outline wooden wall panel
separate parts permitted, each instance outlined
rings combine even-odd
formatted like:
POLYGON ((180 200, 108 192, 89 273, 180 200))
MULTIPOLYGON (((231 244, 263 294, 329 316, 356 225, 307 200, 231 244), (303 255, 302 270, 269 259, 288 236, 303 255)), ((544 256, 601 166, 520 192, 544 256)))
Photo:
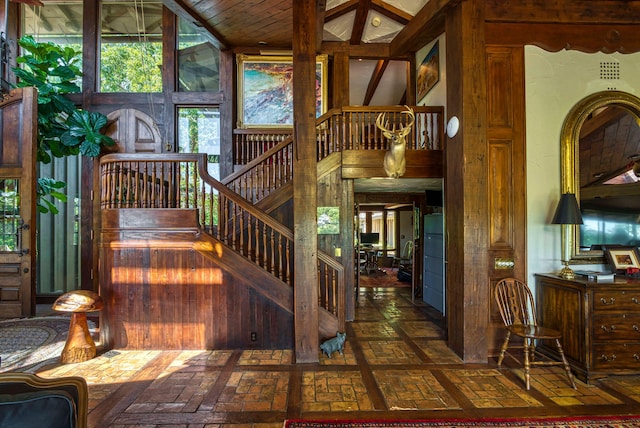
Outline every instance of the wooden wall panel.
POLYGON ((490 322, 487 330, 488 348, 489 355, 496 355, 500 347, 503 336, 502 322, 492 300, 493 285, 500 279, 511 276, 526 280, 526 183, 524 97, 524 53, 522 47, 497 46, 488 45, 486 49, 487 57, 487 98, 488 178, 487 187, 488 207, 487 218, 489 225, 488 272, 491 285, 488 296, 490 311, 490 322), (513 265, 497 263, 500 259, 513 263, 513 265))
POLYGON ((102 278, 100 291, 106 304, 102 314, 103 340, 109 348, 126 349, 289 349, 293 347, 293 316, 247 286, 242 278, 243 272, 226 271, 209 256, 178 242, 164 246, 144 245, 139 241, 128 245, 122 242, 109 249, 102 247, 102 263, 104 271, 112 273, 102 278), (256 339, 251 340, 253 331, 256 339))
POLYGON ((513 168, 513 153, 511 141, 497 140, 489 140, 488 160, 490 167, 488 178, 489 211, 491 214, 489 232, 489 241, 490 249, 495 249, 500 247, 513 249, 513 196, 514 190, 512 186, 513 168))

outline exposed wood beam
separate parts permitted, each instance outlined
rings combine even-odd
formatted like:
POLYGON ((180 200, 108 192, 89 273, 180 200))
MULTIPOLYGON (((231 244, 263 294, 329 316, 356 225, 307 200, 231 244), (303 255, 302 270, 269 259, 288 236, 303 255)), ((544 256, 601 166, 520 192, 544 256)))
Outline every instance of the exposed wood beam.
POLYGON ((380 0, 371 0, 371 9, 376 11, 393 20, 405 25, 414 17, 406 12, 380 0))
POLYGON ((359 45, 361 42, 367 17, 370 4, 370 0, 361 0, 356 10, 356 14, 353 25, 350 43, 354 45, 359 45))
POLYGON ((390 44, 390 55, 397 55, 409 52, 415 52, 444 32, 445 28, 445 10, 456 5, 461 0, 430 0, 400 32, 393 40, 390 44))
POLYGON ((192 8, 186 5, 183 0, 163 0, 163 4, 179 16, 186 20, 193 22, 196 26, 204 28, 211 36, 210 40, 212 44, 221 50, 225 50, 229 48, 229 44, 222 35, 215 30, 211 25, 201 19, 199 15, 193 12, 192 8))
POLYGON ((326 0, 317 0, 316 7, 316 51, 320 52, 322 45, 322 41, 324 33, 324 26, 326 10, 326 0))
POLYGON ((327 22, 342 16, 357 8, 359 4, 359 0, 350 0, 338 6, 333 8, 326 12, 325 17, 325 22, 327 22))
POLYGON ((388 65, 389 61, 387 60, 379 60, 376 65, 366 91, 363 102, 363 105, 367 106, 371 104, 370 103, 377 88, 388 65))

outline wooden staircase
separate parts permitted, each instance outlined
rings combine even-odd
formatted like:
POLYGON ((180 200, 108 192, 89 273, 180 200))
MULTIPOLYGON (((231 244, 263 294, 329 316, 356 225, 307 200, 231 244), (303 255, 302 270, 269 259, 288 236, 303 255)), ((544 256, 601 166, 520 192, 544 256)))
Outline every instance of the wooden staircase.
MULTIPOLYGON (((153 234, 160 234, 168 240, 183 239, 188 243, 174 244, 177 251, 195 251, 203 257, 190 271, 205 269, 215 276, 219 270, 222 276, 230 275, 234 279, 222 281, 241 285, 253 311, 275 311, 274 319, 289 331, 280 334, 292 335, 293 305, 293 273, 294 243, 292 230, 269 215, 292 201, 293 140, 286 129, 279 133, 273 130, 253 131, 259 137, 249 138, 246 131, 238 133, 248 146, 240 149, 236 140, 235 153, 245 153, 245 164, 236 172, 220 182, 207 175, 206 154, 164 154, 160 155, 112 154, 101 158, 101 208, 104 214, 102 254, 106 254, 104 265, 114 270, 118 263, 128 266, 129 260, 109 258, 110 250, 120 247, 122 238, 138 242, 150 242, 153 234), (193 221, 186 236, 178 218, 171 218, 170 212, 191 212, 193 221), (276 140, 265 144, 265 135, 276 140)), ((376 150, 382 156, 387 143, 373 123, 375 115, 383 109, 348 108, 329 112, 318 120, 318 179, 343 167, 344 153, 350 151, 376 150)), ((319 250, 318 255, 320 338, 333 337, 337 331, 344 331, 345 317, 345 268, 333 257, 319 250)), ((407 142, 414 150, 437 151, 442 140, 442 108, 416 108, 416 127, 407 142)), ((112 291, 106 293, 115 306, 123 303, 126 307, 107 313, 105 317, 120 325, 130 323, 125 312, 136 310, 130 300, 121 294, 132 291, 117 290, 108 273, 101 272, 101 284, 112 291)), ((117 347, 132 348, 149 345, 149 340, 122 341, 122 333, 110 332, 107 328, 105 341, 117 347)), ((202 343, 192 343, 186 336, 176 347, 218 346, 224 340, 212 333, 199 335, 202 343)), ((272 338, 255 343, 240 340, 240 347, 257 347, 282 346, 282 340, 273 332, 263 328, 263 337, 272 338)), ((201 317, 210 317, 209 312, 216 308, 205 305, 191 310, 201 317)), ((186 315, 177 312, 171 321, 179 323, 186 315)), ((388 109, 400 117, 401 107, 388 109)), ((162 334, 155 341, 162 345, 162 334)))

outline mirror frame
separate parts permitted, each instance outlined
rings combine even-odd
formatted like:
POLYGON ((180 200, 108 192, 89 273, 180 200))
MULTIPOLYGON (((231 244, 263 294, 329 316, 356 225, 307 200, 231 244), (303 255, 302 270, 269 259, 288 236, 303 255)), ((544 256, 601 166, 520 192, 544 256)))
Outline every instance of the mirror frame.
MULTIPOLYGON (((627 92, 617 91, 602 91, 591 94, 579 101, 568 113, 563 124, 561 132, 561 193, 574 193, 580 202, 579 173, 579 137, 582 126, 586 120, 594 111, 609 105, 614 105, 626 108, 635 118, 640 126, 640 98, 627 92)), ((562 254, 569 257, 562 260, 568 260, 570 264, 605 263, 603 251, 581 251, 579 247, 579 238, 580 228, 576 225, 566 225, 562 229, 562 254)))

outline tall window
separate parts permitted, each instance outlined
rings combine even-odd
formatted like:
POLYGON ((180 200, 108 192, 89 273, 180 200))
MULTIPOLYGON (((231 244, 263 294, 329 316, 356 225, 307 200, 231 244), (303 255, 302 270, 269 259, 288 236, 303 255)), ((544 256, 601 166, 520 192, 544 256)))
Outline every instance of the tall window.
POLYGON ((194 25, 180 18, 178 32, 178 86, 180 91, 219 91, 219 50, 212 44, 207 39, 194 25))
POLYGON ((162 91, 162 76, 161 72, 162 60, 162 2, 149 0, 118 1, 114 0, 102 0, 101 17, 100 72, 100 92, 132 92, 137 93, 162 91))
MULTIPOLYGON (((52 177, 67 184, 63 191, 67 197, 67 202, 55 201, 55 205, 59 212, 55 215, 50 213, 37 215, 37 254, 46 254, 46 257, 37 257, 36 290, 37 295, 57 295, 72 290, 80 288, 80 241, 79 237, 80 221, 81 161, 79 156, 68 156, 61 158, 53 158, 52 162, 47 164, 39 163, 37 167, 39 177, 52 177)), ((51 42, 58 45, 72 47, 76 52, 82 53, 82 44, 83 0, 65 0, 53 2, 48 0, 45 7, 22 5, 21 13, 22 35, 30 35, 40 42, 51 42)), ((82 82, 76 82, 80 87, 82 82)))

